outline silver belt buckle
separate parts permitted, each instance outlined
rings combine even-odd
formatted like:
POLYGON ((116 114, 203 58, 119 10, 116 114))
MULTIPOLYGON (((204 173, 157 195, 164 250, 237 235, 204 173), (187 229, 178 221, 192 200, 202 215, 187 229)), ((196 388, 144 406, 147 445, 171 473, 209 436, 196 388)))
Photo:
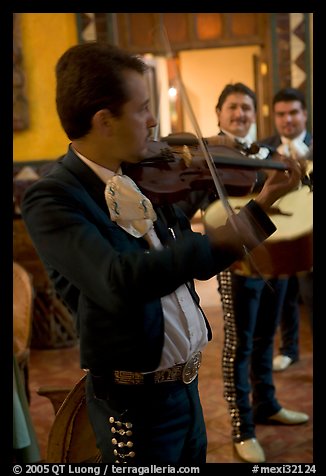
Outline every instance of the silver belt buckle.
POLYGON ((189 384, 196 378, 198 374, 198 370, 201 364, 202 356, 201 352, 199 351, 192 354, 192 355, 185 364, 182 374, 182 379, 185 384, 189 384))

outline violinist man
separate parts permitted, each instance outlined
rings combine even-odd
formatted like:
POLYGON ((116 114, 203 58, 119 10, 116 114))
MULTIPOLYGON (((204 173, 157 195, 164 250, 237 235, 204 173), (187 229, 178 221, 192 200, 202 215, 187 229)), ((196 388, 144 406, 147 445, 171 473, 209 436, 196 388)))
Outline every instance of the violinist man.
MULTIPOLYGON (((242 261, 240 265, 221 272, 218 276, 219 289, 224 313, 224 323, 225 335, 222 360, 222 371, 224 383, 224 395, 228 404, 231 420, 233 441, 236 451, 242 460, 254 463, 265 462, 265 454, 255 435, 255 422, 266 423, 275 422, 286 425, 300 424, 308 421, 308 415, 282 407, 275 395, 275 387, 273 382, 272 365, 274 337, 278 320, 284 301, 288 280, 275 278, 267 280, 255 272, 254 268, 248 270, 247 262, 242 261)), ((220 133, 227 135, 249 149, 253 141, 250 135, 250 128, 256 120, 256 95, 251 89, 242 83, 226 85, 219 97, 216 107, 216 111, 220 133)), ((264 160, 272 157, 269 148, 263 147, 257 153, 250 156, 259 160, 264 160)), ((262 178, 261 174, 257 188, 261 188, 262 178)))
POLYGON ((185 215, 175 206, 153 206, 130 177, 131 164, 136 164, 147 156, 149 131, 157 124, 150 110, 144 64, 139 57, 104 43, 89 42, 70 47, 59 59, 56 68, 56 105, 61 124, 71 143, 66 154, 50 172, 27 190, 22 205, 22 215, 37 250, 57 291, 73 314, 80 339, 80 364, 87 372, 86 394, 89 416, 104 463, 198 465, 206 461, 206 431, 198 390, 198 373, 202 352, 211 337, 210 326, 199 305, 199 299, 194 289, 193 279, 207 280, 242 256, 244 245, 251 249, 275 231, 275 227, 265 212, 275 200, 297 186, 301 175, 300 166, 284 158, 288 173, 272 171, 261 192, 236 217, 237 227, 246 238, 242 241, 229 222, 205 235, 193 232, 185 215))

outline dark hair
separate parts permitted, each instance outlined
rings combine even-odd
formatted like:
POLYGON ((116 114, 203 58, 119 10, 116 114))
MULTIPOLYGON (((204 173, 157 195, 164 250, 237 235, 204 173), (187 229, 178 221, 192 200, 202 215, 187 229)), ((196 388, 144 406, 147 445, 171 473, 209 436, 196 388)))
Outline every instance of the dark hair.
POLYGON ((56 101, 57 111, 63 128, 70 140, 77 139, 87 134, 91 128, 91 119, 96 112, 101 109, 109 109, 114 116, 120 116, 123 104, 128 101, 128 93, 125 87, 125 79, 122 73, 128 69, 133 70, 141 74, 145 72, 147 66, 140 58, 112 45, 104 43, 89 42, 72 46, 64 53, 58 61, 55 69, 57 82, 56 91, 56 101))
POLYGON ((273 99, 273 106, 279 102, 283 102, 298 101, 302 104, 301 105, 304 110, 306 109, 306 103, 304 94, 299 90, 294 88, 283 88, 276 93, 273 99))
POLYGON ((228 96, 234 93, 240 93, 246 95, 247 95, 252 98, 254 105, 255 111, 257 107, 257 102, 255 93, 247 86, 244 84, 240 82, 237 83, 233 84, 227 84, 222 91, 218 99, 217 106, 216 104, 216 109, 221 109, 224 103, 228 96))

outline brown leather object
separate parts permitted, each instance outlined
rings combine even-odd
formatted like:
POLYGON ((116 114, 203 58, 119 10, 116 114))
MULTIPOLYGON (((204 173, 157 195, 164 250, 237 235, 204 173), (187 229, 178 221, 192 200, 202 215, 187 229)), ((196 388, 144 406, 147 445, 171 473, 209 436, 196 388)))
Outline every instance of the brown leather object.
POLYGON ((24 221, 20 218, 13 219, 13 256, 14 260, 22 265, 33 277, 33 284, 36 291, 48 292, 48 289, 51 287, 49 278, 44 266, 40 260, 35 249, 31 239, 27 231, 24 221))
POLYGON ((96 440, 88 416, 86 404, 85 386, 86 374, 77 383, 64 400, 57 413, 49 434, 47 454, 47 462, 52 463, 80 463, 84 462, 93 463, 101 461, 100 453, 96 446, 96 440))
POLYGON ((13 261, 13 351, 16 357, 22 376, 28 401, 30 401, 30 396, 28 382, 28 370, 30 350, 32 319, 33 297, 33 289, 31 277, 25 268, 13 261))
POLYGON ((41 396, 47 397, 50 400, 54 410, 55 415, 56 414, 61 406, 63 402, 71 390, 71 388, 65 387, 42 386, 37 390, 37 394, 41 396))
POLYGON ((13 340, 14 352, 19 360, 20 355, 26 352, 30 345, 31 333, 32 306, 33 300, 33 289, 30 275, 22 266, 15 262, 13 264, 13 340))

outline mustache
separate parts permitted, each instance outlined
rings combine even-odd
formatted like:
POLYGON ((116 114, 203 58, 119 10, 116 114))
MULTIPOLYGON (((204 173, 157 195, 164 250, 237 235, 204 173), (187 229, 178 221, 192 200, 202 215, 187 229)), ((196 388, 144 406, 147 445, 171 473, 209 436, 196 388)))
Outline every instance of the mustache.
POLYGON ((247 120, 243 119, 234 119, 230 121, 233 123, 244 124, 248 123, 247 122, 247 120))

